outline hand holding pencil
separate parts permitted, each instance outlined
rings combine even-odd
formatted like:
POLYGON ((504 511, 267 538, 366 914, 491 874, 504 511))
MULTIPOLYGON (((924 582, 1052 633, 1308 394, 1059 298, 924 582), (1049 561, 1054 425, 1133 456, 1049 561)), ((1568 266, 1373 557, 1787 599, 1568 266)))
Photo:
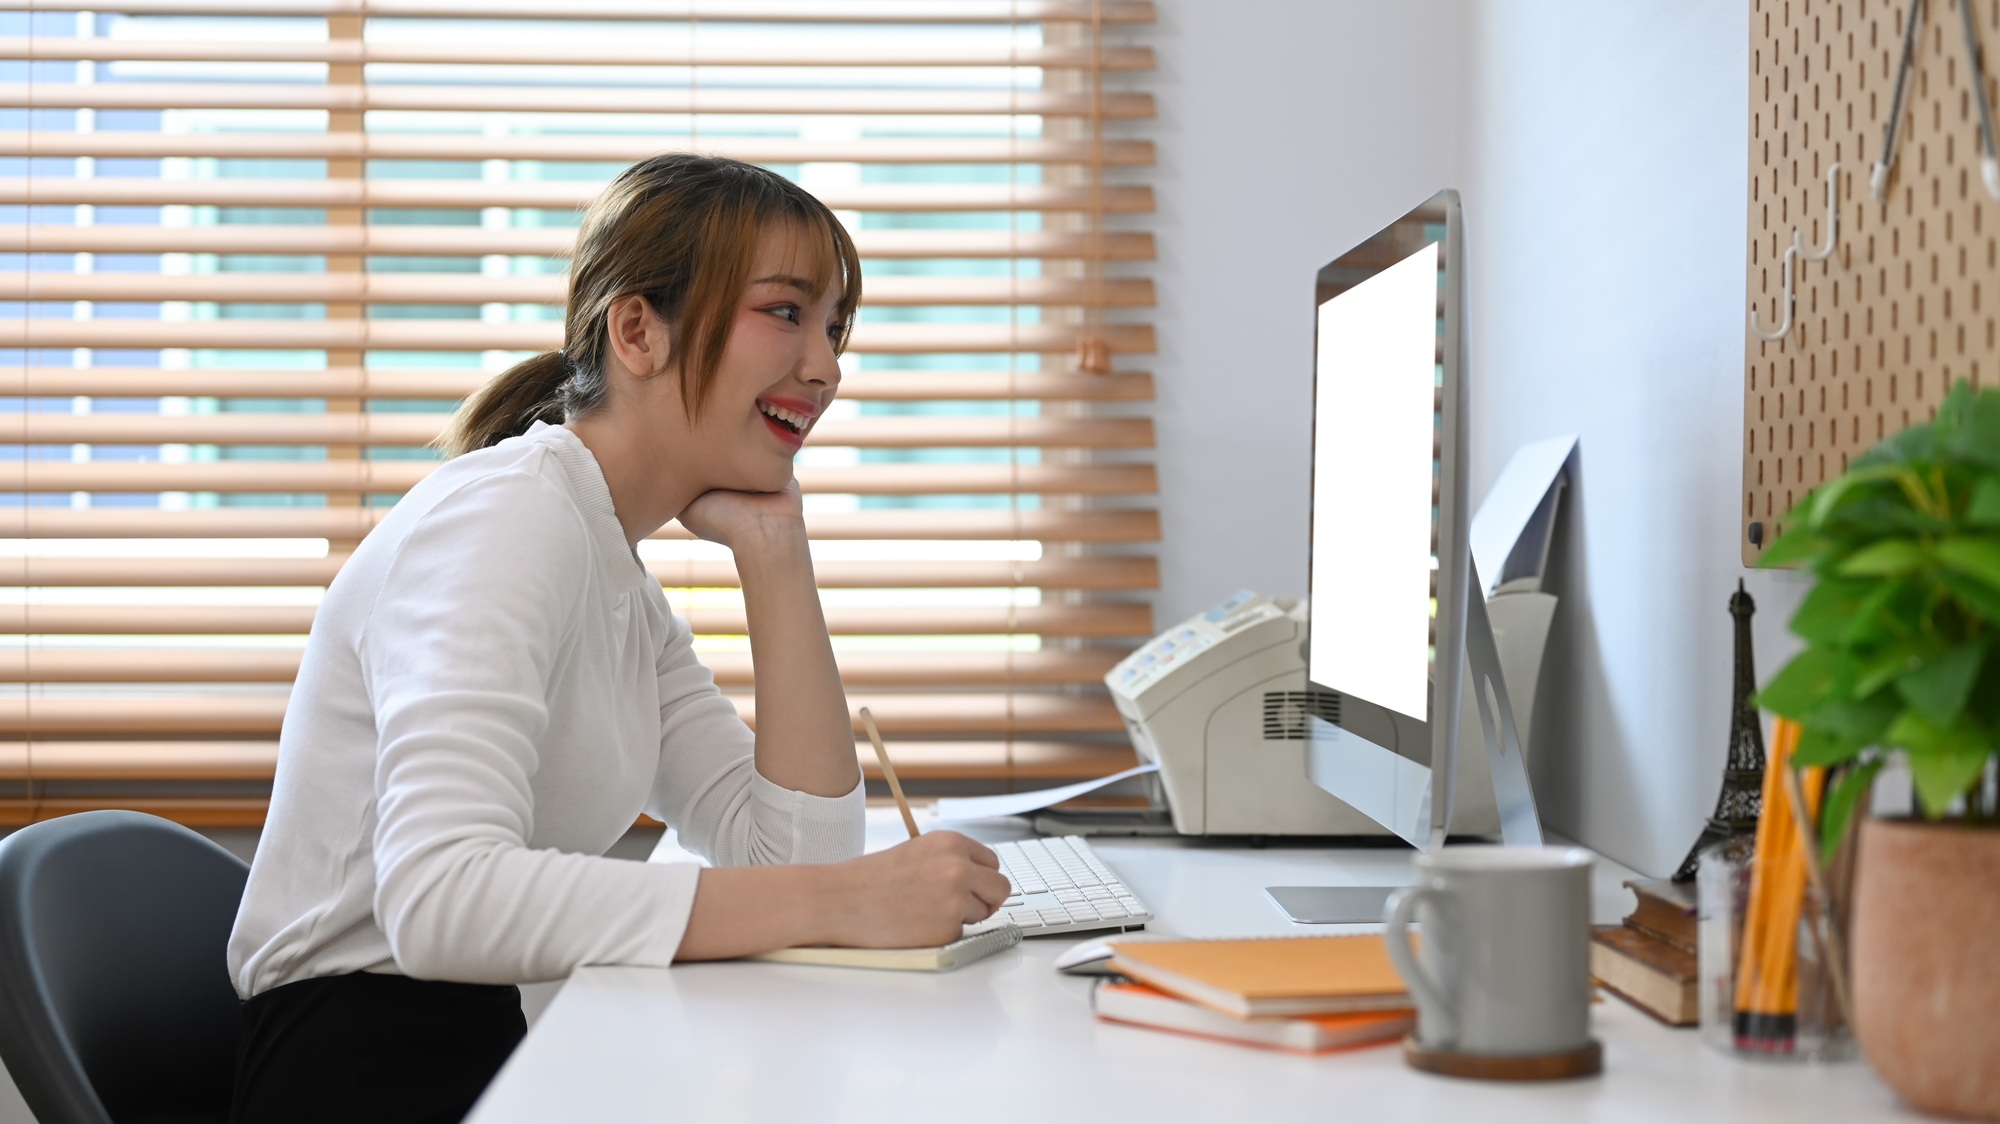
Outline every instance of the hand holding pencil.
POLYGON ((875 750, 910 837, 909 841, 840 865, 844 877, 836 892, 848 901, 855 924, 852 930, 838 934, 833 943, 853 947, 899 948, 941 945, 959 938, 963 925, 982 921, 994 913, 1012 890, 991 848, 954 831, 937 831, 921 835, 872 716, 865 707, 858 714, 875 750))

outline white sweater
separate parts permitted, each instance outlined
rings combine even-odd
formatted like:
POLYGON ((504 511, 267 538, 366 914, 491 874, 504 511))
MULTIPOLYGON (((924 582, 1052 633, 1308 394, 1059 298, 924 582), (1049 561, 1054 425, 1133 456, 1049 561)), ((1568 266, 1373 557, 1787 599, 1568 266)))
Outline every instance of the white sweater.
POLYGON ((628 547, 597 460, 567 428, 538 425, 527 434, 448 462, 410 493, 359 547, 328 590, 315 621, 283 725, 273 801, 227 952, 233 982, 245 998, 296 980, 362 971, 485 984, 558 979, 583 963, 670 964, 690 913, 699 868, 602 858, 642 810, 677 828, 683 843, 720 865, 838 861, 861 853, 863 794, 825 799, 779 787, 754 769, 752 736, 692 652, 690 632, 628 547))

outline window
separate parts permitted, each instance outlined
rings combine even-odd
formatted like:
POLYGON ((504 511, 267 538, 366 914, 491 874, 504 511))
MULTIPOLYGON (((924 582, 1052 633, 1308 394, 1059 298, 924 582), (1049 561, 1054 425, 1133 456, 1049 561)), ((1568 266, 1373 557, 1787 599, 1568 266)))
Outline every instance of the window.
MULTIPOLYGON (((1152 624, 1143 592, 1156 584, 1150 377, 1139 368, 1152 350, 1146 72, 1151 4, 1078 0, 701 0, 677 6, 615 0, 127 0, 115 8, 62 0, 0 15, 0 295, 10 302, 0 328, 0 570, 2 819, 17 822, 99 805, 140 807, 199 823, 260 823, 287 694, 319 594, 357 542, 436 462, 429 443, 461 396, 523 355, 561 345, 565 255, 581 205, 626 163, 679 147, 760 161, 812 189, 843 216, 865 257, 865 299, 840 400, 798 462, 828 617, 853 705, 870 705, 912 779, 993 783, 1099 774, 1130 759, 1100 677, 1152 624)), ((696 630, 702 655, 752 720, 743 614, 729 556, 668 526, 641 553, 696 630)))

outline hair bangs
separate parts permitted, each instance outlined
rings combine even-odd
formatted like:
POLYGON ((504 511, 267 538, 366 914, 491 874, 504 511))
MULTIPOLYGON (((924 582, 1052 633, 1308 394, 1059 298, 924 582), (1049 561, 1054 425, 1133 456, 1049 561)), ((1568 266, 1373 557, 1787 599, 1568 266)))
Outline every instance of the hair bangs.
POLYGON ((785 205, 782 216, 792 226, 792 240, 785 272, 807 282, 814 300, 821 299, 834 285, 840 288, 835 310, 842 328, 836 350, 844 350, 860 301, 861 272, 858 251, 844 227, 823 207, 801 207, 797 199, 773 200, 785 205))

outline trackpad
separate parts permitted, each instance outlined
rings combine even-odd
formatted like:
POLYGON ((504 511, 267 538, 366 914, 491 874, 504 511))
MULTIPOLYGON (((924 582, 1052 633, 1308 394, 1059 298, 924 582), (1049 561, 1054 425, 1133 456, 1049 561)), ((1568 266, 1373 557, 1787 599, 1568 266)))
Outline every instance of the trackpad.
POLYGON ((1298 886, 1267 888, 1267 893, 1293 922, 1304 924, 1382 923, 1388 897, 1401 887, 1389 886, 1298 886))

